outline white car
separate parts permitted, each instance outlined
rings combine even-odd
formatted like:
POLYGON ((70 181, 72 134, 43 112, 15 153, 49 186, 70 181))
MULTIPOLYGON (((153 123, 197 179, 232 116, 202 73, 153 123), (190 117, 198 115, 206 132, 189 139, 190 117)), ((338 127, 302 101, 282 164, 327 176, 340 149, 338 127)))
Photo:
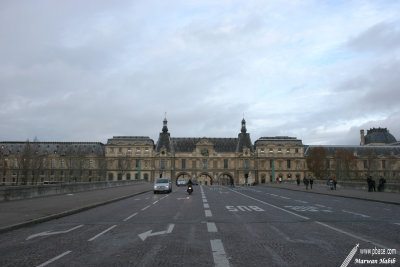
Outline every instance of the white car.
POLYGON ((171 181, 167 178, 158 178, 154 184, 154 194, 155 194, 159 192, 165 192, 169 193, 172 192, 172 186, 171 181))
POLYGON ((186 184, 186 180, 182 178, 180 179, 178 179, 177 184, 177 186, 182 186, 180 185, 185 186, 186 184))

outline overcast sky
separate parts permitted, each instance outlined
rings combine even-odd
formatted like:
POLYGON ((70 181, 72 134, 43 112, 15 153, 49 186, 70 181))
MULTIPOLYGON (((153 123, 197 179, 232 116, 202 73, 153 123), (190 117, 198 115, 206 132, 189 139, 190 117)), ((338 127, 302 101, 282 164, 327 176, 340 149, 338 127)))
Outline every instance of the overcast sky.
POLYGON ((203 0, 161 1, 41 0, 30 1, 1 0, 0 5, 0 141, 23 141, 37 137, 41 141, 93 141, 106 143, 107 139, 117 135, 146 135, 157 141, 166 111, 171 137, 237 137, 244 116, 253 142, 263 136, 293 136, 303 140, 304 144, 359 145, 360 139, 359 130, 386 126, 396 139, 400 140, 400 1, 359 0, 329 1, 253 1, 203 0))

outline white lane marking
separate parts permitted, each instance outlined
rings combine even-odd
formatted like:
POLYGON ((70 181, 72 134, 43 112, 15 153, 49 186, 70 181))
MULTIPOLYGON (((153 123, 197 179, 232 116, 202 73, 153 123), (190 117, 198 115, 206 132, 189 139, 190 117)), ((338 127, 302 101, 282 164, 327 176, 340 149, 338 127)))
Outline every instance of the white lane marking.
POLYGON ((127 221, 138 214, 137 212, 133 214, 124 219, 123 221, 127 221))
POLYGON ((204 204, 205 203, 208 202, 207 199, 203 199, 204 204))
POLYGON ((151 206, 149 205, 141 209, 143 211, 149 208, 151 206))
POLYGON ((73 251, 67 251, 63 253, 43 263, 37 266, 38 267, 43 267, 63 257, 67 255, 73 251))
POLYGON ((315 221, 315 223, 319 224, 326 227, 330 229, 341 233, 359 240, 364 242, 369 243, 377 247, 383 248, 385 249, 389 249, 389 248, 385 246, 375 242, 369 240, 356 235, 345 231, 332 226, 326 224, 318 221, 315 221))
POLYGON ((112 226, 100 233, 93 237, 88 240, 89 242, 94 240, 100 236, 111 230, 118 225, 114 225, 112 226))
POLYGON ((212 213, 211 210, 205 210, 205 216, 208 217, 212 217, 212 213))
POLYGON ((231 190, 236 193, 244 196, 259 202, 270 206, 285 212, 301 218, 304 219, 309 220, 309 218, 304 216, 299 215, 295 213, 279 207, 269 203, 263 201, 246 195, 242 193, 238 192, 231 190))
POLYGON ((152 233, 152 230, 150 230, 146 232, 142 233, 138 235, 142 240, 142 241, 146 241, 144 240, 148 238, 147 237, 159 235, 168 234, 172 232, 174 228, 175 224, 169 224, 167 230, 163 231, 156 232, 152 233))
MULTIPOLYGON (((365 242, 369 243, 375 246, 386 249, 390 249, 389 248, 380 244, 369 240, 350 233, 332 226, 326 224, 318 221, 315 221, 315 223, 326 227, 330 229, 346 235, 362 241, 365 242)), ((235 192, 249 198, 260 202, 265 204, 276 208, 283 211, 287 212, 296 216, 301 217, 305 219, 309 219, 309 218, 302 216, 301 216, 297 214, 286 210, 276 206, 257 199, 251 197, 241 193, 237 192, 235 192)))
POLYGON ((208 232, 218 232, 216 225, 214 222, 207 222, 207 226, 208 232))
POLYGON ((210 240, 211 244, 211 248, 213 253, 214 262, 216 267, 225 267, 230 266, 221 240, 217 239, 213 240, 210 240))
POLYGON ((133 199, 136 201, 142 200, 140 199, 133 199))
POLYGON ((62 231, 51 232, 47 231, 31 235, 30 236, 25 239, 28 240, 29 240, 39 236, 43 236, 52 235, 58 234, 67 233, 69 232, 77 229, 84 226, 85 225, 80 225, 76 226, 70 229, 62 231))
POLYGON ((297 202, 302 203, 309 203, 306 201, 298 200, 294 200, 297 202))
POLYGON ((158 200, 154 202, 153 201, 153 205, 157 203, 158 203, 159 200, 158 200))
POLYGON ((400 225, 400 223, 395 223, 393 224, 400 225))
POLYGON ((289 197, 281 196, 279 197, 285 199, 291 199, 289 197))
POLYGON ((326 207, 324 205, 316 204, 313 205, 320 207, 326 207))
POLYGON ((358 213, 345 210, 342 210, 343 212, 359 216, 366 218, 370 218, 370 216, 358 213))
POLYGON ((209 204, 204 204, 204 208, 210 208, 209 204))

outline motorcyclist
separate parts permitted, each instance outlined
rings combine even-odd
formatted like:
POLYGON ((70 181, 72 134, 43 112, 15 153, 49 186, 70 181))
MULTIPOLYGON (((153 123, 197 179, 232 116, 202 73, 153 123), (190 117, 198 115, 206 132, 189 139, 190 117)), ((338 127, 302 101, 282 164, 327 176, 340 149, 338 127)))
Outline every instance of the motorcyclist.
POLYGON ((193 191, 193 184, 190 178, 187 183, 188 189, 187 190, 189 193, 189 188, 191 188, 192 193, 193 191))

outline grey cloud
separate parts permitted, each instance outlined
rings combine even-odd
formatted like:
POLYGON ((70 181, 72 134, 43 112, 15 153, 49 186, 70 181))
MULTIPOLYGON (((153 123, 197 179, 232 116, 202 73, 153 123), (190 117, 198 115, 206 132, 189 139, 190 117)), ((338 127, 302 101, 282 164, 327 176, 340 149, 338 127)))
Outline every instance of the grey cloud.
POLYGON ((374 25, 359 35, 348 41, 346 45, 350 48, 356 51, 365 52, 382 52, 386 53, 391 50, 396 50, 400 48, 400 21, 396 21, 394 22, 382 22, 374 25))

